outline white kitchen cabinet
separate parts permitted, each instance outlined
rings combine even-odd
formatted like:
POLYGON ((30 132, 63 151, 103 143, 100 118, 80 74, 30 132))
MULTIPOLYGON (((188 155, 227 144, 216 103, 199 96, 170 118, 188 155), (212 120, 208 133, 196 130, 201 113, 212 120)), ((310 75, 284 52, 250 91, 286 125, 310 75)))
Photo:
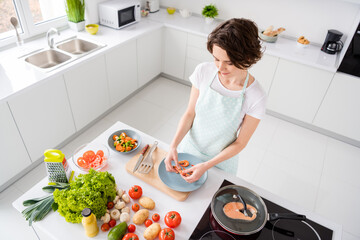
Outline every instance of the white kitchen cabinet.
POLYGON ((249 71, 261 85, 266 92, 268 95, 270 90, 271 85, 277 66, 279 59, 280 58, 272 56, 265 54, 264 54, 260 60, 254 65, 249 69, 249 71))
POLYGON ((360 120, 360 78, 341 73, 336 73, 314 120, 313 124, 320 127, 350 138, 360 141, 360 130, 359 126, 360 120))
POLYGON ((105 61, 105 57, 102 55, 87 61, 65 73, 64 76, 75 124, 77 131, 78 131, 94 120, 107 110, 110 108, 110 99, 109 94, 105 61))
POLYGON ((197 35, 188 33, 187 45, 186 52, 186 60, 185 67, 184 80, 185 80, 189 81, 189 77, 194 71, 197 65, 204 62, 213 62, 214 60, 212 55, 207 49, 207 38, 202 36, 197 35))
POLYGON ((24 169, 31 164, 31 161, 16 125, 14 121, 11 113, 7 103, 3 101, 0 105, 0 139, 1 163, 2 167, 0 169, 0 191, 3 191, 1 186, 24 169))
POLYGON ((163 68, 163 72, 167 74, 171 75, 180 79, 183 79, 184 75, 185 67, 186 47, 187 41, 187 33, 185 32, 170 28, 164 28, 164 47, 163 68))
POLYGON ((64 82, 62 75, 47 80, 37 85, 10 99, 9 99, 8 103, 18 128, 24 141, 26 147, 31 159, 33 162, 41 158, 46 149, 53 148, 75 133, 75 128, 64 82))
POLYGON ((106 54, 106 67, 109 85, 110 101, 111 107, 118 103, 138 88, 137 62, 136 55, 136 41, 134 40, 121 45, 110 52, 106 54))
POLYGON ((143 86, 152 79, 161 73, 162 63, 162 28, 155 31, 142 36, 137 39, 137 49, 138 77, 139 87, 143 86))
POLYGON ((268 99, 267 109, 268 109, 281 114, 307 123, 312 123, 312 122, 329 85, 334 74, 330 72, 296 63, 286 60, 280 59, 278 65, 273 81, 268 99))

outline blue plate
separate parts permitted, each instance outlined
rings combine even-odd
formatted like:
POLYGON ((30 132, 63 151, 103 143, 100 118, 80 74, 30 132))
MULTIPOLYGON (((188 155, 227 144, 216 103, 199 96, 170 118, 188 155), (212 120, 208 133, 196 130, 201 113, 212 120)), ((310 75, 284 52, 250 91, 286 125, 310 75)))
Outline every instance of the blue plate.
POLYGON ((119 130, 111 134, 108 139, 108 144, 110 148, 111 149, 116 152, 120 153, 121 154, 127 154, 133 152, 137 149, 138 149, 141 144, 141 138, 140 134, 133 130, 127 129, 121 129, 123 130, 119 130), (117 151, 114 145, 113 135, 117 135, 117 136, 121 134, 123 132, 125 132, 127 136, 131 137, 132 138, 137 140, 137 147, 133 149, 132 150, 127 152, 123 152, 117 151))
MULTIPOLYGON (((176 191, 183 192, 188 192, 193 191, 201 187, 205 182, 208 174, 207 171, 203 174, 199 180, 193 183, 189 183, 184 180, 180 175, 174 172, 170 172, 166 171, 166 169, 164 161, 166 159, 163 159, 159 166, 158 170, 158 174, 162 182, 170 188, 176 191)), ((202 162, 202 161, 193 155, 186 153, 179 153, 178 155, 178 159, 179 161, 184 160, 188 160, 191 167, 191 165, 195 165, 202 162)), ((190 167, 185 167, 188 168, 190 167)))

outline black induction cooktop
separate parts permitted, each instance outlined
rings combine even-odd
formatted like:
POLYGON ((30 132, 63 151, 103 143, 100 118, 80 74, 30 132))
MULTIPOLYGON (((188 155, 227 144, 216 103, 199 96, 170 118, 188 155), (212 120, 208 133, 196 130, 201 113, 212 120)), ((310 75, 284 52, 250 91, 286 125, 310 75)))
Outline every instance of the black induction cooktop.
MULTIPOLYGON (((325 240, 331 240, 333 235, 333 231, 319 224, 308 219, 304 221, 284 219, 277 220, 272 222, 268 221, 262 230, 252 235, 242 236, 236 235, 226 231, 218 224, 211 214, 211 209, 210 204, 190 237, 189 240, 234 240, 232 239, 239 240, 292 240, 316 240, 320 239, 325 240)), ((264 198, 262 198, 266 205, 269 213, 293 213, 293 212, 274 203, 264 198)), ((224 180, 221 186, 234 185, 230 181, 224 180)))

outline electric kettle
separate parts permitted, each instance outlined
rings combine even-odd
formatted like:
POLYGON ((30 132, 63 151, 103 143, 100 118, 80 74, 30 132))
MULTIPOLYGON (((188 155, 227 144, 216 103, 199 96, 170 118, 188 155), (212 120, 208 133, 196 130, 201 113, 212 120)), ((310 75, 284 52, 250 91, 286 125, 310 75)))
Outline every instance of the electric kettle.
POLYGON ((149 0, 148 2, 147 0, 148 9, 149 7, 149 12, 152 13, 159 11, 160 7, 159 6, 159 0, 149 0))

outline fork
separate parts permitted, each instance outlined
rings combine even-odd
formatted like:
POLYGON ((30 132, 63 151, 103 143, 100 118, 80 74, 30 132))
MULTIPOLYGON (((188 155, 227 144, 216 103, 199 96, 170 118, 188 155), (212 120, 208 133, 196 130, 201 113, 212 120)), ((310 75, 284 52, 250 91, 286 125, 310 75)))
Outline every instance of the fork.
POLYGON ((148 174, 153 167, 154 163, 153 164, 152 154, 155 149, 156 149, 158 143, 156 140, 153 145, 151 147, 148 154, 141 164, 140 165, 138 169, 138 172, 144 174, 148 174))

